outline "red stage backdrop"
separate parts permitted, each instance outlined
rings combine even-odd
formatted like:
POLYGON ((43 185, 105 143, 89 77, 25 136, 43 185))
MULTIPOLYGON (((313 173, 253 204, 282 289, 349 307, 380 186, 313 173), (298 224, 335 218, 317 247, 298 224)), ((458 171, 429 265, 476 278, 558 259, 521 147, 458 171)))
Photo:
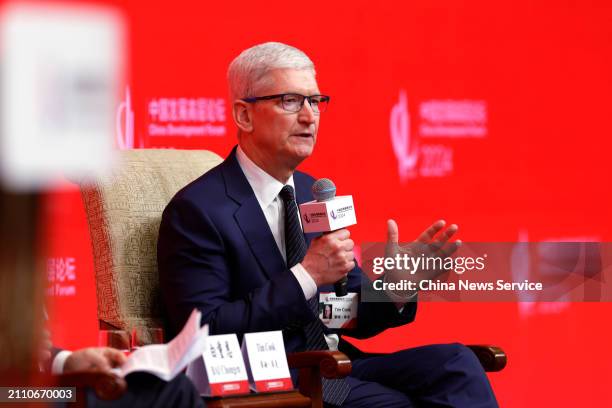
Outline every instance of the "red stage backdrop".
MULTIPOLYGON (((356 242, 385 240, 385 219, 393 217, 399 222, 401 239, 410 240, 434 220, 442 218, 460 225, 460 238, 465 241, 612 240, 609 143, 611 133, 612 7, 608 2, 517 1, 503 4, 489 1, 461 1, 373 2, 357 1, 264 2, 105 2, 125 13, 128 29, 130 70, 122 104, 117 107, 117 144, 124 148, 167 148, 210 149, 225 157, 236 142, 225 83, 226 66, 242 49, 269 40, 285 42, 303 49, 315 61, 321 91, 332 96, 330 108, 322 117, 316 152, 301 169, 335 181, 340 193, 354 194, 359 224, 352 229, 356 242)), ((503 372, 489 375, 502 407, 583 406, 611 406, 610 304, 534 303, 493 304, 421 303, 415 324, 389 331, 361 345, 369 349, 390 350, 423 343, 450 340, 499 344, 509 353, 509 364, 503 372)), ((56 344, 69 348, 97 344, 97 327, 94 279, 89 236, 79 192, 66 180, 64 188, 45 195, 45 216, 51 252, 48 262, 52 330, 56 344)))

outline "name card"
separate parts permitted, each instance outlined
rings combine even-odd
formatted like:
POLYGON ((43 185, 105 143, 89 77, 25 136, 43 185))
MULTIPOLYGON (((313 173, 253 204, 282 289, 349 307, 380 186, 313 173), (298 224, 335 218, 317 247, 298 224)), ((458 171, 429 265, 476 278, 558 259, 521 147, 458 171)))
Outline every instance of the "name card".
POLYGON ((249 333, 244 335, 242 346, 242 352, 247 365, 251 389, 257 392, 273 392, 293 389, 293 384, 290 375, 286 357, 282 333, 281 331, 249 333))
POLYGON ((249 388, 248 377, 241 350, 237 338, 236 334, 228 334, 224 335, 214 335, 208 337, 205 350, 202 356, 189 365, 186 375, 190 378, 201 395, 210 396, 219 396, 249 393, 249 388))
POLYGON ((339 329, 340 328, 346 329, 355 328, 357 323, 358 297, 358 293, 349 293, 345 296, 341 297, 337 297, 334 292, 328 293, 321 292, 319 302, 319 317, 324 324, 329 328, 339 329))

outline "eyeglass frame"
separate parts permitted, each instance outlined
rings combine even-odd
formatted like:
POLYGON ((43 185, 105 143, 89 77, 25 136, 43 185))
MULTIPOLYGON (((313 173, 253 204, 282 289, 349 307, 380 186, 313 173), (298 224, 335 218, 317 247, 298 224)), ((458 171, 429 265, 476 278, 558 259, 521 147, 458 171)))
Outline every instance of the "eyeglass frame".
POLYGON ((243 98, 241 100, 248 103, 254 103, 261 100, 270 100, 278 98, 281 98, 281 104, 284 110, 288 112, 295 113, 299 112, 302 108, 307 99, 310 106, 314 113, 318 115, 322 112, 326 111, 314 110, 312 103, 312 98, 317 97, 321 97, 326 98, 322 101, 329 104, 331 97, 327 95, 317 94, 308 96, 297 93, 284 93, 282 94, 278 94, 255 97, 243 98), (288 95, 290 95, 302 97, 303 99, 298 110, 295 111, 289 110, 285 108, 283 98, 288 95))

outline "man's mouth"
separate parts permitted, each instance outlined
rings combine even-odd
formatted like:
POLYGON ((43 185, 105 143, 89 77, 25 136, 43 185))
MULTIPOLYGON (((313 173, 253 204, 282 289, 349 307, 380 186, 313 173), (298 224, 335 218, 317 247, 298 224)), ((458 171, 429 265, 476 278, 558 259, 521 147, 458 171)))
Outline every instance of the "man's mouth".
POLYGON ((301 133, 297 133, 293 135, 299 137, 309 138, 313 137, 313 134, 308 132, 303 132, 301 133))

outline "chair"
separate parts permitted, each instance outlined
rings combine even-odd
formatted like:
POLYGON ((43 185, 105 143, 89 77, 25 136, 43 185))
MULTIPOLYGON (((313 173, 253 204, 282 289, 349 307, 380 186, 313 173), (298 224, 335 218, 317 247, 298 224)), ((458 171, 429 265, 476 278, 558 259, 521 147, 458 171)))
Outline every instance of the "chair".
MULTIPOLYGON (((92 240, 97 291, 98 316, 101 329, 117 329, 129 331, 138 326, 161 328, 163 324, 161 315, 156 256, 157 235, 163 209, 178 190, 222 161, 221 157, 211 152, 191 150, 126 150, 120 152, 120 165, 114 172, 97 180, 93 183, 80 185, 82 192, 92 240)), ((321 392, 321 374, 327 378, 340 378, 350 374, 351 361, 341 352, 317 351, 288 354, 289 366, 300 370, 299 391, 284 393, 252 395, 244 397, 211 398, 206 401, 208 407, 322 407, 321 392)), ((500 349, 490 346, 471 346, 487 371, 499 371, 505 366, 506 357, 500 349)))
MULTIPOLYGON (((209 151, 145 149, 120 151, 120 164, 111 174, 101 177, 93 183, 80 184, 90 231, 93 249, 99 324, 100 329, 130 331, 136 327, 163 328, 156 256, 157 235, 163 209, 178 190, 222 161, 219 156, 209 151)), ((288 356, 290 368, 300 368, 300 391, 219 398, 211 398, 206 401, 208 407, 322 407, 320 377, 337 378, 350 374, 350 360, 341 352, 306 352, 288 356)), ((110 381, 104 378, 104 385, 110 381)), ((116 389, 122 389, 119 382, 116 389)))

